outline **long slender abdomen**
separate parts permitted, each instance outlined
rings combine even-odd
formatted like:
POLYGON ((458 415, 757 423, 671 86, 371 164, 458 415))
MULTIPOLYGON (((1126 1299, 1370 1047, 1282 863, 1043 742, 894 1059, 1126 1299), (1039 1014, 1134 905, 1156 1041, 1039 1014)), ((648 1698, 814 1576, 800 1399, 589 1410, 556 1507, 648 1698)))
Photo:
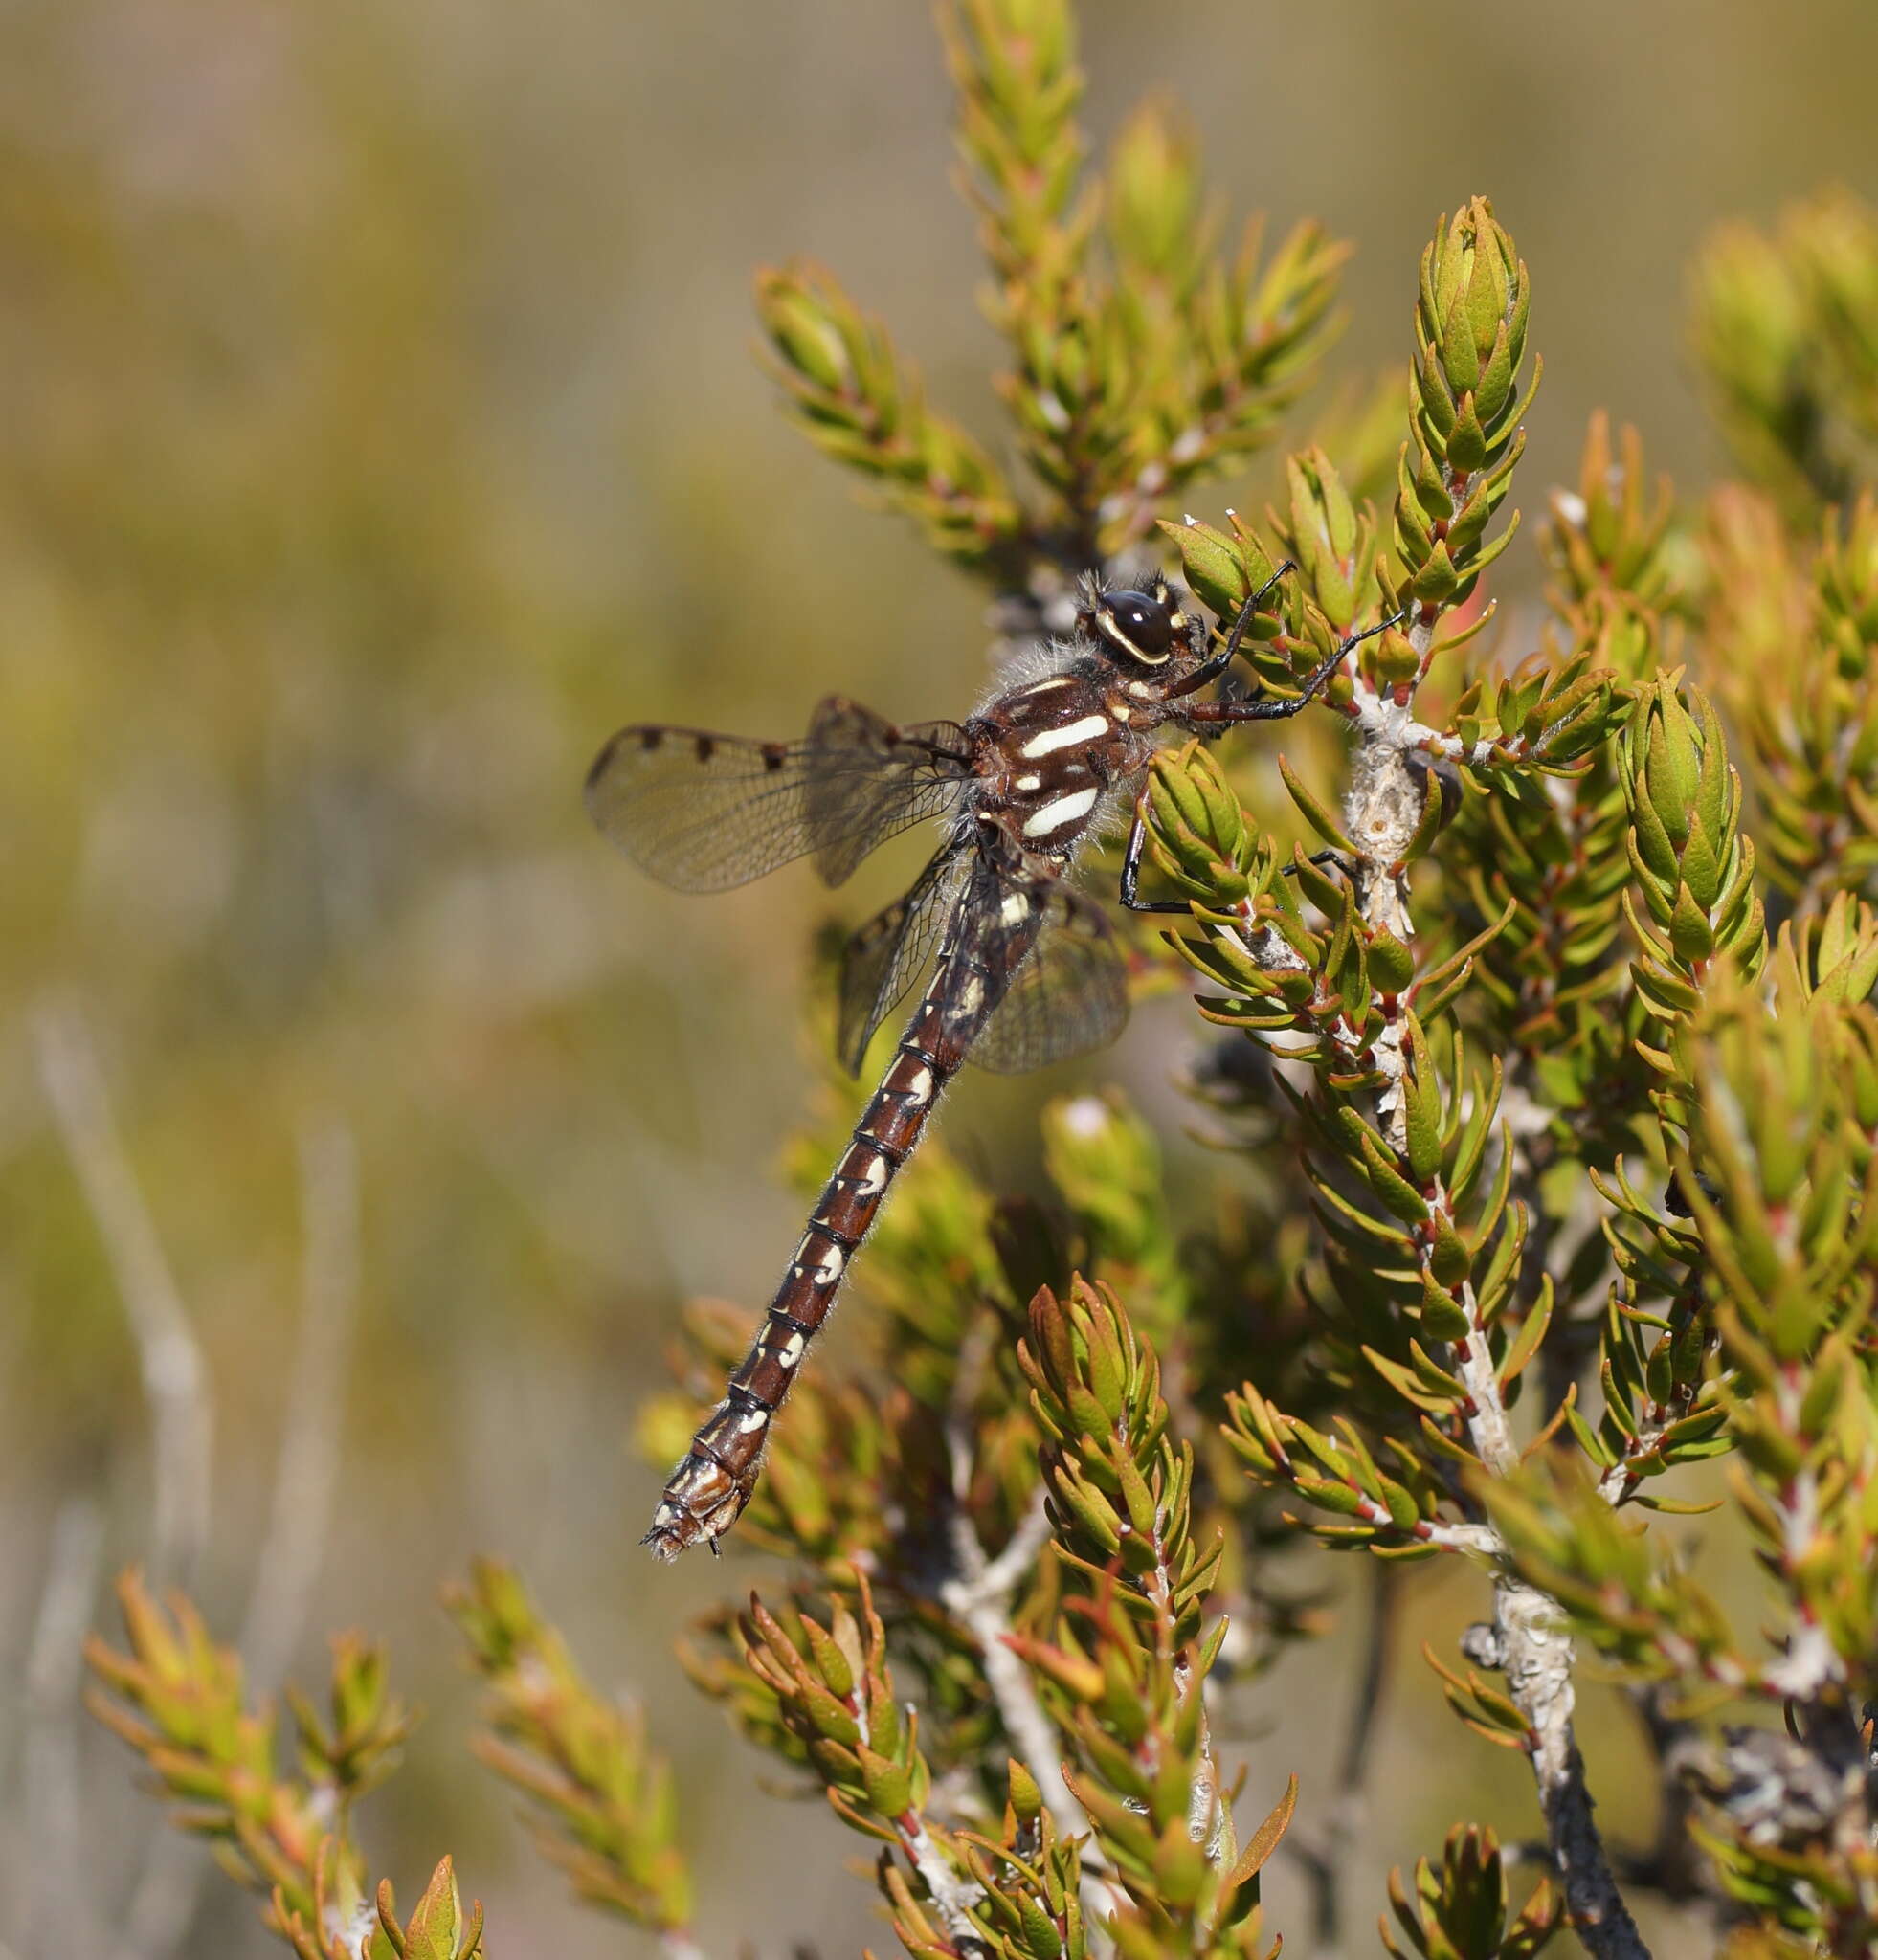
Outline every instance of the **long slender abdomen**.
POLYGON ((851 1258, 871 1227, 890 1183, 918 1142, 940 1094, 957 1072, 973 1038, 995 1003, 992 977, 973 957, 942 958, 931 985, 817 1203, 755 1342, 668 1481, 644 1542, 660 1559, 671 1560, 694 1544, 718 1540, 735 1523, 754 1490, 770 1424, 835 1303, 851 1258), (948 996, 973 991, 973 1012, 947 1011, 948 996))

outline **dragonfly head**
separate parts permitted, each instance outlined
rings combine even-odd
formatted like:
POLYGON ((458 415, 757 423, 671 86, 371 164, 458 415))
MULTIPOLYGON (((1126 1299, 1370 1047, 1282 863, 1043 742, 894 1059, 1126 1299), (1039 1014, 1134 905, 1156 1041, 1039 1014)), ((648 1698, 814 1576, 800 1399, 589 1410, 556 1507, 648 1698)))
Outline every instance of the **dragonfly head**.
POLYGON ((1084 632, 1102 642, 1107 652, 1121 664, 1146 672, 1182 665, 1201 643, 1195 630, 1197 620, 1183 593, 1157 575, 1147 590, 1102 590, 1094 592, 1082 619, 1084 632))

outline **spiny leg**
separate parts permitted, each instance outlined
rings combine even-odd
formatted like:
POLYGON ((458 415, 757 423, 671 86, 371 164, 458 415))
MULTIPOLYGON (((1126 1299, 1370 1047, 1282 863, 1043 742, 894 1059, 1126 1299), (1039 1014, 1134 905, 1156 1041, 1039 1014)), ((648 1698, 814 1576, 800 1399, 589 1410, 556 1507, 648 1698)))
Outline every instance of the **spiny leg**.
POLYGON ((1143 812, 1147 791, 1145 787, 1136 799, 1119 883, 1119 897, 1124 907, 1139 913, 1190 915, 1191 907, 1187 901, 1142 901, 1137 895, 1140 861, 1147 835, 1143 812))
MULTIPOLYGON (((1307 680, 1298 697, 1274 701, 1197 703, 1184 711, 1180 719, 1189 723, 1220 725, 1243 722, 1286 719, 1300 712, 1316 696, 1352 650, 1362 642, 1400 623, 1405 614, 1399 612, 1371 628, 1346 638, 1307 680)), ((1143 813, 1146 790, 1136 799, 1120 880, 1120 899, 1126 908, 1141 913, 1186 914, 1192 909, 1186 901, 1141 901, 1138 896, 1140 862, 1147 835, 1143 813)), ((1237 651, 1243 629, 1259 600, 1292 567, 1288 561, 1241 608, 1229 640, 1227 657, 1237 651)), ((1334 853, 1326 852, 1309 860, 1314 863, 1342 862, 1334 853)))
POLYGON ((1226 671, 1238 654, 1244 635, 1260 603, 1285 576, 1296 568, 1294 562, 1286 559, 1257 590, 1249 593, 1237 613, 1222 649, 1210 657, 1173 692, 1180 696, 1195 692, 1226 671))
POLYGON ((1346 638, 1306 681, 1298 696, 1274 700, 1201 702, 1183 709, 1180 719, 1190 724, 1212 725, 1287 719, 1302 711, 1318 694, 1353 648, 1397 625, 1407 615, 1398 612, 1376 625, 1346 638))
MULTIPOLYGON (((1333 848, 1329 848, 1310 855, 1304 862, 1317 868, 1333 867, 1348 880, 1353 876, 1351 865, 1341 853, 1333 848)), ((1280 876, 1297 876, 1300 867, 1296 861, 1281 866, 1280 876)))

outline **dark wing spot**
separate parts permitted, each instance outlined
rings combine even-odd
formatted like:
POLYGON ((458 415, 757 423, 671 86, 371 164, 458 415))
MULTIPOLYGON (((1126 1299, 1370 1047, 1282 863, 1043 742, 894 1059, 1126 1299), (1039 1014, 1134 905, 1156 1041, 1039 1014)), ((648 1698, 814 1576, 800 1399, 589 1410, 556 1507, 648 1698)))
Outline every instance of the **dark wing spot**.
POLYGON ((763 744, 761 750, 766 770, 771 772, 777 771, 783 768, 787 759, 787 751, 785 746, 780 744, 763 744))
POLYGON ((715 751, 716 744, 713 737, 701 733, 695 739, 695 747, 698 760, 701 764, 708 763, 715 751))
POLYGON ((660 746, 662 741, 664 731, 657 726, 644 726, 638 732, 641 748, 649 752, 660 746))

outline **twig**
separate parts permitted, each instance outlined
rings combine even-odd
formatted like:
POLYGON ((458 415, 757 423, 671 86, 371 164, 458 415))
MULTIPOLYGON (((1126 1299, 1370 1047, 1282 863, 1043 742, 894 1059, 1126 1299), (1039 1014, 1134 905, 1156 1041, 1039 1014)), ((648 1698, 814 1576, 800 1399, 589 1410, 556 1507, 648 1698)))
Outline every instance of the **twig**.
POLYGON ((269 1695, 278 1686, 306 1618, 329 1528, 340 1458, 345 1376, 358 1293, 359 1198, 356 1153, 349 1130, 337 1124, 302 1136, 300 1144, 303 1248, 302 1318, 292 1367, 269 1518, 239 1644, 256 1691, 269 1695))
MULTIPOLYGON (((212 1411, 203 1355, 118 1134, 96 1054, 79 1011, 70 1004, 41 1009, 35 1030, 41 1079, 50 1106, 110 1261, 137 1348, 152 1428, 153 1483, 149 1569, 159 1577, 188 1585, 206 1547, 210 1521, 212 1450, 212 1411)), ((194 1901, 203 1851, 197 1844, 177 1844, 161 1824, 152 1831, 117 1953, 121 1960, 161 1960, 180 1939, 194 1901)))
MULTIPOLYGON (((1470 1658, 1506 1670, 1509 1695, 1527 1720, 1538 1796, 1574 1926, 1594 1960, 1648 1960, 1648 1952, 1619 1891, 1599 1832, 1573 1731, 1572 1645, 1557 1603, 1499 1567, 1495 1582, 1495 1621, 1470 1658)), ((1358 679, 1356 725, 1364 738, 1353 760, 1345 831, 1360 845, 1354 868, 1358 907, 1368 924, 1407 941, 1414 933, 1400 867, 1420 814, 1421 791, 1406 760, 1423 733, 1405 704, 1382 701, 1358 679)), ((1471 1286, 1463 1285, 1459 1296, 1471 1326, 1454 1350, 1456 1370, 1469 1392, 1469 1438, 1482 1463, 1495 1476, 1511 1476, 1521 1458, 1471 1286)), ((1365 1059, 1382 1080, 1374 1099, 1378 1125, 1397 1149, 1406 1145, 1405 1084, 1407 1059, 1398 1025, 1373 1042, 1365 1059)), ((1501 1556, 1505 1548, 1491 1529, 1429 1524, 1420 1535, 1462 1549, 1501 1556)), ((1254 958, 1277 968, 1303 964, 1269 932, 1247 931, 1244 940, 1254 958)), ((1433 636, 1433 622, 1417 621, 1408 635, 1425 665, 1433 636)), ((1446 1204, 1446 1193, 1436 1183, 1429 1203, 1446 1204)))
POLYGON ((83 1874, 81 1796, 78 1731, 84 1632, 90 1617, 102 1533, 99 1514, 89 1499, 74 1496, 61 1504, 53 1528, 47 1577, 34 1625, 27 1666, 26 1807, 29 1836, 25 1922, 28 1951, 46 1955, 77 1953, 94 1947, 88 1908, 94 1894, 83 1874))
POLYGON ((929 1837, 923 1817, 914 1813, 910 1827, 904 1817, 900 1824, 903 1847, 925 1884, 954 1946, 965 1954, 984 1954, 989 1950, 984 1938, 971 1917, 971 1910, 981 1904, 985 1895, 976 1883, 959 1874, 929 1837))
POLYGON ((1553 1862, 1559 1874, 1570 1922, 1587 1950, 1599 1960, 1648 1960, 1648 1949, 1621 1897, 1598 1828, 1574 1731, 1573 1649, 1569 1632, 1555 1601, 1537 1589, 1504 1574, 1495 1585, 1495 1621, 1470 1630, 1462 1649, 1477 1664, 1505 1670, 1509 1695, 1528 1722, 1529 1748, 1553 1862))
POLYGON ((1041 1490, 995 1565, 988 1561, 969 1514, 957 1504, 949 1523, 955 1569, 939 1586, 939 1599, 979 1644, 986 1681, 1014 1750, 1031 1770, 1060 1831, 1070 1836, 1087 1828, 1062 1774, 1060 1743, 1021 1660, 1005 1640, 1012 1630, 1008 1613, 1014 1580, 1034 1562, 1050 1533, 1041 1490))
POLYGON ((1093 1952, 1107 1952, 1108 1944, 1099 1931, 1104 1915, 1126 1903, 1062 1775, 1061 1743, 1022 1661, 1007 1642, 1010 1600, 1017 1583, 1034 1566, 1052 1536, 1044 1493, 1041 1487, 996 1559, 988 1559, 965 1503, 970 1486, 973 1454, 968 1425, 956 1407, 946 1427, 954 1502, 948 1526, 955 1570, 939 1586, 939 1600, 979 1644, 985 1679, 1013 1749, 1030 1771, 1061 1837, 1083 1837, 1084 1907, 1093 1952))
POLYGON ((1304 1868, 1312 1890, 1313 1960, 1336 1960, 1345 1936, 1342 1890, 1345 1863, 1351 1850, 1361 1841, 1366 1820, 1366 1783, 1371 1745, 1388 1687, 1399 1594, 1397 1572, 1384 1563, 1371 1559, 1362 1668, 1340 1756, 1334 1788, 1317 1835, 1307 1838, 1294 1829, 1281 1842, 1304 1868))
MULTIPOLYGON (((1596 1821, 1574 1732, 1573 1643, 1557 1602, 1500 1566, 1495 1577, 1493 1625, 1481 1630, 1469 1658, 1505 1670, 1509 1694, 1525 1719, 1538 1798, 1572 1923, 1594 1960, 1648 1960, 1648 1951, 1618 1888, 1596 1821)), ((1410 752, 1456 752, 1412 719, 1412 687, 1381 695, 1357 678, 1353 717, 1360 735, 1345 808, 1347 833, 1359 847, 1354 871, 1358 907, 1367 924, 1405 941, 1414 933, 1402 866, 1421 813, 1422 788, 1409 765, 1410 752)), ((1491 1475, 1509 1478, 1522 1460, 1472 1287, 1464 1284, 1458 1296, 1470 1325, 1453 1350, 1456 1369, 1469 1394, 1467 1428, 1474 1452, 1491 1475)), ((1375 1097, 1376 1116, 1394 1147, 1404 1147, 1406 1056, 1399 1040, 1374 1044, 1374 1065, 1384 1080, 1375 1097)), ((1420 605, 1406 631, 1423 674, 1432 655, 1439 610, 1420 605)), ((1450 487, 1459 506, 1467 485, 1460 479, 1450 487)), ((1446 1193, 1437 1185, 1430 1206, 1446 1205, 1446 1193)))
MULTIPOLYGON (((257 1690, 266 1694, 278 1686, 305 1620, 327 1534, 339 1462, 340 1409, 357 1292, 358 1206, 356 1156, 349 1131, 338 1125, 302 1135, 300 1150, 303 1243, 302 1316, 267 1526, 239 1643, 257 1690)), ((176 1950, 192 1919, 208 1862, 190 1847, 165 1837, 153 1839, 133 1893, 116 1960, 162 1960, 176 1950)))
POLYGON ((1052 1535, 1042 1486, 995 1560, 989 1560, 968 1506, 975 1452, 969 1407, 988 1356, 988 1339, 969 1336, 962 1351, 945 1426, 952 1501, 947 1526, 952 1568, 938 1588, 939 1602, 966 1627, 980 1647, 985 1676, 1008 1738, 1031 1771, 1060 1833, 1069 1838, 1086 1830, 1086 1822, 1062 1775, 1061 1744, 1021 1660, 1006 1641, 1012 1631, 1008 1610, 1017 1584, 1034 1567, 1052 1535))
MULTIPOLYGON (((1827 1687, 1844 1682, 1845 1667, 1825 1627, 1799 1603, 1805 1599, 1797 1577, 1819 1534, 1820 1476, 1811 1463, 1804 1463, 1789 1477, 1772 1503, 1780 1524, 1780 1569, 1795 1600, 1783 1656, 1764 1670, 1764 1680, 1785 1697, 1803 1704, 1815 1701, 1827 1687)), ((1803 1403, 1809 1385, 1802 1369, 1790 1363, 1775 1382, 1774 1394, 1783 1429, 1791 1436, 1804 1436, 1803 1403)))
POLYGON ((1170 1667, 1173 1683, 1179 1698, 1198 1697, 1193 1780, 1189 1792, 1186 1822, 1191 1842, 1201 1848, 1209 1863, 1228 1871, 1238 1860, 1237 1831, 1231 1806, 1222 1790, 1205 1694, 1205 1681, 1195 1681, 1193 1647, 1174 1649, 1175 1582, 1161 1531, 1162 1514, 1157 1510, 1154 1522, 1153 1563, 1143 1575, 1142 1587, 1155 1613, 1155 1641, 1161 1657, 1170 1667))
POLYGON ((158 1578, 187 1584, 192 1576, 209 1536, 213 1416, 203 1356, 118 1135, 95 1052, 78 1010, 71 1005, 42 1008, 35 1022, 38 1066, 48 1102, 111 1264, 137 1348, 153 1431, 152 1532, 147 1565, 158 1578))
MULTIPOLYGON (((982 1956, 989 1950, 983 1936, 971 1918, 971 1911, 984 1902, 984 1891, 974 1881, 958 1873, 930 1836, 923 1809, 909 1808, 893 1819, 902 1853, 924 1882, 954 1949, 964 1955, 982 1956)), ((871 1740, 867 1702, 864 1697, 855 1697, 853 1710, 862 1745, 871 1740)), ((909 1702, 906 1709, 917 1720, 917 1711, 909 1702)))
MULTIPOLYGON (((1574 1648, 1564 1615, 1554 1598, 1501 1566, 1495 1578, 1493 1624, 1478 1629, 1463 1648, 1477 1663, 1504 1670, 1509 1695, 1528 1724, 1530 1756, 1554 1862, 1560 1875, 1570 1923, 1595 1960, 1648 1960, 1648 1950, 1621 1897, 1598 1828, 1574 1731, 1574 1648)), ((1467 1425, 1475 1454, 1494 1477, 1513 1476, 1521 1461, 1485 1331, 1478 1323, 1471 1286, 1462 1288, 1462 1303, 1472 1324, 1466 1336, 1454 1349, 1457 1370, 1471 1398, 1467 1425)))
POLYGON ((1500 1533, 1493 1526, 1478 1524, 1418 1520, 1412 1528, 1417 1538, 1444 1549, 1475 1554, 1492 1561, 1504 1556, 1505 1545, 1500 1533))
MULTIPOLYGON (((1554 1862, 1559 1873, 1571 1924, 1595 1960, 1648 1960, 1648 1950, 1621 1897, 1597 1825, 1574 1730, 1574 1648, 1564 1615, 1554 1598, 1502 1568, 1495 1578, 1493 1624, 1477 1630, 1463 1650, 1477 1663, 1504 1670, 1509 1695, 1528 1724, 1530 1756, 1554 1862)), ((1521 1460, 1484 1331, 1476 1323, 1456 1351, 1458 1371, 1473 1403, 1467 1428, 1476 1454, 1493 1476, 1514 1474, 1521 1460)), ((1464 1303, 1472 1319, 1472 1289, 1466 1288, 1464 1303)))
POLYGON ((1008 1598, 1019 1580, 1034 1568, 1044 1548, 1049 1544, 1052 1530, 1043 1491, 1040 1488, 1030 1508, 1018 1524, 1003 1550, 984 1566, 978 1584, 987 1592, 1008 1598))
MULTIPOLYGON (((339 1462, 340 1410, 357 1293, 358 1209, 356 1156, 349 1130, 336 1125, 300 1140, 303 1243, 302 1316, 266 1530, 239 1642, 253 1684, 263 1694, 278 1688, 305 1620, 328 1532, 339 1462)), ((166 1836, 153 1838, 131 1898, 117 1960, 161 1960, 175 1950, 193 1916, 207 1860, 166 1836)))

